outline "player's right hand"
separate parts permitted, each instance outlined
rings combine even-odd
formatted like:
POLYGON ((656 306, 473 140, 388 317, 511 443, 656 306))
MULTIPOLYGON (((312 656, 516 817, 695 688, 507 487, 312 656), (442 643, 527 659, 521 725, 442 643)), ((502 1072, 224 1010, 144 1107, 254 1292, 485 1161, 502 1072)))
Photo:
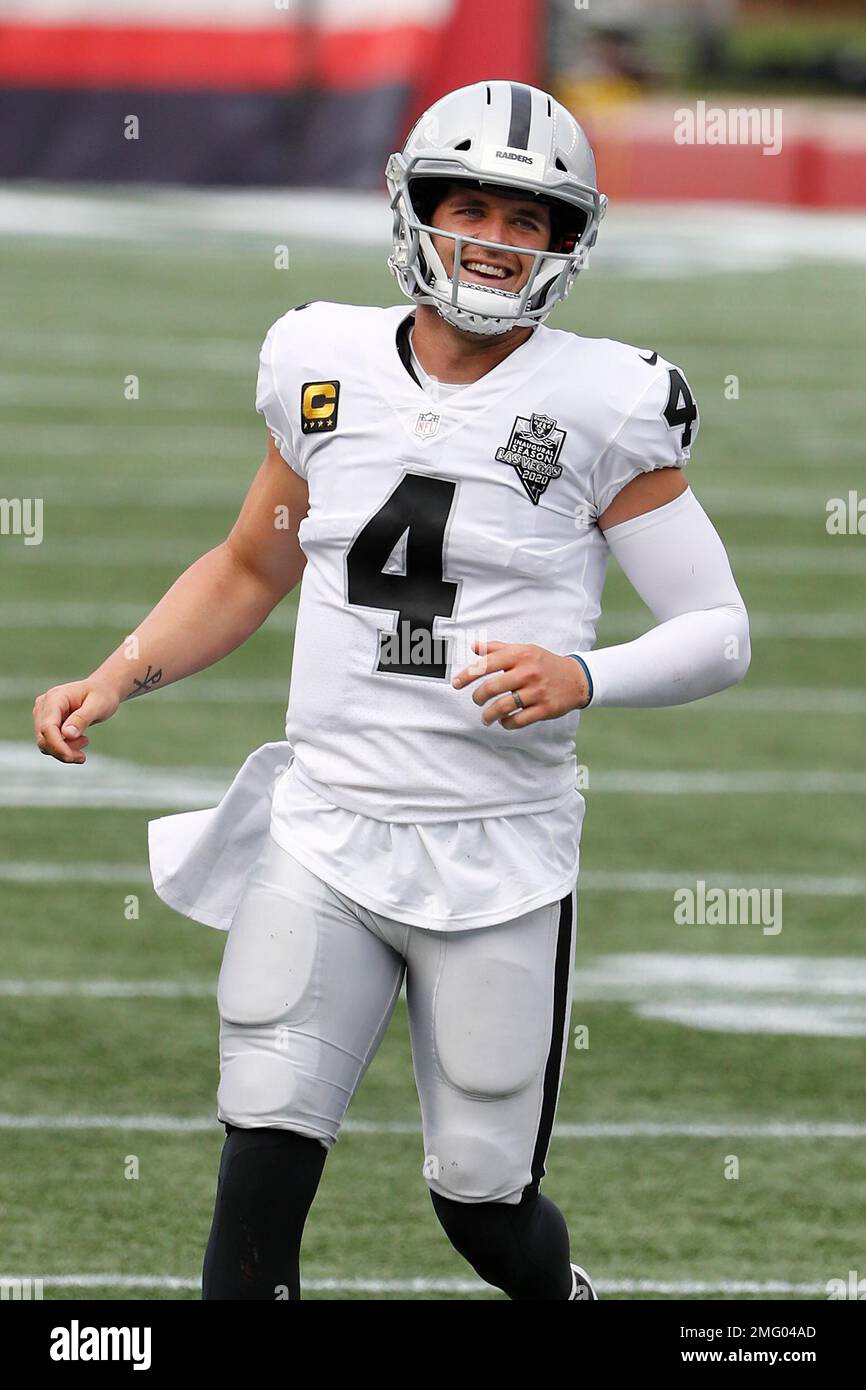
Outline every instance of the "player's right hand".
POLYGON ((114 714, 120 702, 118 695, 107 685, 84 680, 53 687, 37 696, 33 709, 34 727, 37 745, 42 753, 67 763, 84 763, 86 759, 83 750, 90 743, 84 732, 92 724, 103 722, 114 714))

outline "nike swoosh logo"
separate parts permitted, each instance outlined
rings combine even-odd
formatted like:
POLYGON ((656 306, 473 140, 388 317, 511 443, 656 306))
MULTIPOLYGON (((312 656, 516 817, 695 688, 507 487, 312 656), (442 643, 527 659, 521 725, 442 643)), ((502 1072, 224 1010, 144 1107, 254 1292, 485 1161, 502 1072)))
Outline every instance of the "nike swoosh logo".
POLYGON ((644 361, 649 365, 655 365, 658 359, 658 355, 657 351, 653 351, 650 356, 646 357, 639 353, 640 359, 644 361))

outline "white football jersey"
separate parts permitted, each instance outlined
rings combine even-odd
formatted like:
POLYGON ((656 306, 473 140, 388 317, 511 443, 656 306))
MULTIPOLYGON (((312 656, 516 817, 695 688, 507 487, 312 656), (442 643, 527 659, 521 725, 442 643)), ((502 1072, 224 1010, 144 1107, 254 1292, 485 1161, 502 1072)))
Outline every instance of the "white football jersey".
POLYGON ((286 313, 269 330, 261 352, 256 403, 284 459, 309 484, 310 508, 298 534, 308 561, 302 578, 286 732, 294 752, 294 776, 332 805, 384 822, 415 824, 546 812, 575 800, 577 712, 514 731, 484 726, 471 693, 478 683, 456 690, 450 679, 473 659, 473 638, 536 644, 562 654, 593 647, 609 547, 595 522, 623 486, 641 472, 684 463, 697 430, 697 410, 683 374, 650 350, 542 327, 486 376, 439 400, 425 392, 408 370, 405 331, 413 306, 374 308, 319 302, 286 313))
POLYGON ((161 818, 149 824, 151 869, 156 890, 169 905, 196 920, 227 929, 269 837, 336 889, 377 913, 417 927, 455 932, 505 922, 569 894, 577 876, 584 801, 576 785, 575 735, 579 713, 514 731, 484 726, 469 687, 455 691, 450 677, 473 660, 472 637, 538 644, 563 654, 592 647, 609 547, 594 521, 624 485, 642 471, 685 463, 699 422, 683 375, 653 352, 542 327, 479 382, 442 392, 426 377, 426 392, 408 371, 411 306, 383 309, 320 303, 287 313, 269 330, 262 352, 256 402, 286 462, 309 482, 310 510, 298 533, 308 561, 302 578, 285 743, 266 745, 250 755, 217 808, 161 818))

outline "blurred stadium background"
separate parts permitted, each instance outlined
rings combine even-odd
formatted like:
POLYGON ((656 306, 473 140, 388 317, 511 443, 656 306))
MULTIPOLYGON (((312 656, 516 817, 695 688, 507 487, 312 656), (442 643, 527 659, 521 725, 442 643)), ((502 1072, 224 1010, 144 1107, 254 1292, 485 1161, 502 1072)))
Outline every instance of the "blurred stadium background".
MULTIPOLYGON (((685 367, 703 410, 691 481, 724 535, 753 618, 754 661, 746 686, 691 708, 588 715, 578 749, 588 775, 574 1024, 590 1031, 568 1062, 547 1181, 605 1298, 825 1299, 828 1280, 866 1276, 864 869, 864 652, 863 386, 866 165, 866 24, 862 4, 654 0, 42 0, 0 0, 0 208, 5 312, 0 357, 0 651, 0 894, 4 958, 0 986, 0 1275, 43 1277, 46 1298, 196 1298, 222 1133, 212 1116, 217 1066, 214 985, 224 938, 168 912, 150 891, 145 850, 148 817, 215 802, 250 749, 281 735, 296 599, 286 601, 253 640, 219 667, 126 709, 95 734, 85 769, 46 762, 31 745, 30 706, 38 690, 92 671, 194 558, 224 537, 263 452, 264 430, 252 407, 258 348, 269 324, 292 304, 318 298, 394 303, 381 168, 419 110, 450 87, 493 75, 550 86, 588 127, 611 208, 590 267, 553 323, 654 348, 685 367), (782 890, 784 927, 675 925, 672 893, 698 884, 782 890), (675 114, 698 104, 782 112, 783 146, 677 144, 675 114), (22 534, 23 500, 43 499, 43 536, 22 534), (839 535, 827 524, 834 497, 848 518, 839 535)), ((399 1012, 331 1157, 304 1246, 308 1298, 472 1298, 486 1295, 442 1237, 426 1194, 404 1015, 399 1012)), ((650 623, 619 574, 611 573, 600 642, 624 640, 650 623)))

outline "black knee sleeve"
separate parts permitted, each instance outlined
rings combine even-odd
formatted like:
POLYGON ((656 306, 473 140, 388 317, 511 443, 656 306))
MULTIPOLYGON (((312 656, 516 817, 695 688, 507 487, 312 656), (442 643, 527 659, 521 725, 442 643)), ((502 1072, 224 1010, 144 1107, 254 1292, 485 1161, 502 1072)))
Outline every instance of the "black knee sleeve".
POLYGON ((220 1163, 214 1217, 204 1262, 202 1290, 204 1300, 267 1300, 300 1298, 299 1257, 304 1224, 322 1173, 327 1151, 318 1140, 289 1131, 270 1129, 240 1129, 228 1126, 220 1163))
POLYGON ((572 1286, 569 1239, 564 1217, 554 1203, 534 1190, 526 1194, 520 1204, 456 1202, 430 1192, 436 1214, 451 1243, 486 1282, 501 1289, 513 1300, 568 1300, 572 1286))

